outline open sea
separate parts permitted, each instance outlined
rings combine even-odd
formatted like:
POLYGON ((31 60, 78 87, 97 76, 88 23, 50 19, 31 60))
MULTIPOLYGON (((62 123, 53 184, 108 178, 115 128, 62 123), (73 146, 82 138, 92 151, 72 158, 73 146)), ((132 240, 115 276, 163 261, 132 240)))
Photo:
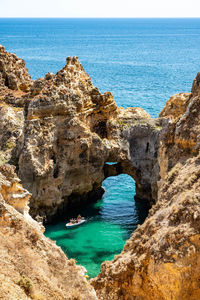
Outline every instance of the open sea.
MULTIPOLYGON (((67 56, 78 56, 85 69, 91 77, 95 86, 99 88, 101 92, 111 91, 117 104, 125 108, 131 106, 141 106, 154 117, 158 116, 166 101, 171 95, 181 92, 189 92, 191 88, 193 79, 200 70, 200 19, 5 19, 1 18, 0 23, 0 44, 4 45, 7 51, 15 53, 26 61, 26 65, 33 79, 43 76, 48 72, 56 72, 64 66, 67 56)), ((88 275, 92 277, 96 276, 100 270, 100 265, 103 261, 112 259, 114 255, 120 253, 126 241, 138 223, 142 223, 147 213, 145 208, 134 202, 135 189, 133 179, 124 174, 119 176, 106 179, 103 184, 106 191, 102 198, 97 202, 88 206, 84 210, 71 212, 65 219, 61 219, 47 227, 46 235, 56 241, 68 256, 74 258, 88 270, 88 275), (66 218, 75 217, 79 212, 87 218, 87 222, 79 227, 72 229, 65 229, 66 218)))

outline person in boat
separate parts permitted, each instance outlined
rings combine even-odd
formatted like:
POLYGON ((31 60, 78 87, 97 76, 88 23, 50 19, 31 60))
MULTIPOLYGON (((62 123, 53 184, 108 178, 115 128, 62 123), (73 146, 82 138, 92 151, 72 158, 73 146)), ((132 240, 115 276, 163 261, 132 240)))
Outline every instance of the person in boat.
POLYGON ((82 219, 81 215, 79 214, 77 217, 77 221, 80 222, 82 219))

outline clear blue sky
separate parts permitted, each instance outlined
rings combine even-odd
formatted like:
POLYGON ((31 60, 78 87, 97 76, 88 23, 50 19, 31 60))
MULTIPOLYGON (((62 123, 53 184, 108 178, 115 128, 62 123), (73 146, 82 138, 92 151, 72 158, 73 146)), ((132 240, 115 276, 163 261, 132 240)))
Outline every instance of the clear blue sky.
POLYGON ((200 17, 200 0, 0 0, 0 17, 200 17))

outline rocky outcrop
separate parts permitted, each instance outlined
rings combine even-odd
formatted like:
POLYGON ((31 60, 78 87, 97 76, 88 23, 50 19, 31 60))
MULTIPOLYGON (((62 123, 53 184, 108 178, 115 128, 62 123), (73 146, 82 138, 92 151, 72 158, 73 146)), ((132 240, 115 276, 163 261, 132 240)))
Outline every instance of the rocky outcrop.
MULTIPOLYGON (((110 92, 102 94, 92 84, 90 77, 86 74, 77 57, 69 58, 65 67, 54 75, 49 73, 44 77, 37 80, 22 91, 13 91, 5 79, 1 81, 0 119, 1 139, 0 147, 1 163, 10 162, 14 163, 25 188, 33 194, 30 201, 32 215, 42 215, 49 219, 73 205, 80 205, 102 194, 101 184, 105 177, 126 173, 132 176, 136 183, 136 199, 147 201, 152 207, 144 224, 138 227, 127 242, 121 254, 116 256, 112 262, 103 262, 99 276, 91 281, 99 299, 106 300, 152 300, 196 300, 200 298, 200 279, 199 275, 200 259, 200 211, 199 207, 200 195, 200 117, 199 113, 200 97, 200 74, 194 80, 191 93, 182 93, 171 97, 167 102, 158 119, 153 119, 141 108, 122 109, 117 107, 110 92), (112 166, 105 162, 116 162, 112 166)), ((19 183, 11 168, 3 165, 0 169, 1 191, 1 206, 0 231, 2 258, 7 264, 2 263, 2 279, 1 288, 4 298, 8 298, 8 283, 15 299, 37 298, 38 294, 47 299, 74 299, 81 290, 82 299, 95 299, 94 291, 80 274, 81 270, 72 260, 68 261, 60 249, 41 234, 42 227, 29 217, 27 203, 30 195, 19 183), (32 267, 31 260, 38 262, 36 270, 32 267), (19 257, 25 257, 24 261, 19 257), (72 276, 68 277, 69 271, 72 276)), ((11 59, 12 71, 16 68, 11 59)))
POLYGON ((101 183, 104 178, 103 167, 108 155, 108 150, 102 138, 106 133, 106 129, 105 125, 108 117, 113 115, 117 108, 112 96, 110 93, 101 94, 92 84, 88 75, 84 72, 83 68, 77 58, 68 58, 66 66, 60 71, 56 75, 48 74, 42 79, 37 80, 33 85, 30 94, 26 97, 30 103, 27 109, 27 115, 25 124, 24 141, 24 145, 19 160, 19 175, 22 180, 24 185, 32 194, 31 207, 33 216, 39 213, 48 217, 64 210, 66 206, 79 203, 81 197, 83 204, 88 198, 88 193, 93 197, 101 192, 101 183))
POLYGON ((29 210, 28 203, 29 200, 31 195, 28 191, 23 188, 18 177, 17 176, 14 171, 14 167, 10 165, 4 165, 0 167, 1 186, 1 190, 0 191, 3 198, 5 202, 13 207, 19 212, 23 214, 28 214, 29 210))
MULTIPOLYGON (((108 176, 126 173, 132 176, 136 183, 137 199, 143 199, 149 204, 154 203, 157 197, 157 183, 159 179, 159 167, 157 158, 159 142, 159 134, 162 129, 163 119, 152 119, 142 108, 130 108, 126 109, 118 108, 110 92, 102 94, 93 85, 89 76, 84 70, 77 57, 69 57, 64 68, 55 74, 48 73, 45 77, 37 80, 30 85, 30 91, 16 94, 10 89, 2 96, 1 109, 2 128, 1 159, 2 163, 8 162, 13 163, 17 166, 19 176, 22 180, 24 185, 32 194, 30 204, 32 216, 42 215, 48 220, 74 205, 82 205, 86 202, 100 197, 103 192, 101 185, 103 180, 108 176), (118 162, 114 167, 106 164, 106 162, 118 162)), ((4 65, 9 66, 10 59, 10 71, 18 70, 19 65, 23 68, 16 57, 14 68, 13 55, 1 50, 5 54, 4 65)), ((22 81, 26 79, 30 83, 27 76, 18 78, 22 81)), ((26 74, 26 69, 21 68, 21 74, 26 74)))
POLYGON ((170 98, 166 103, 163 109, 159 115, 161 117, 166 117, 172 121, 173 120, 177 120, 182 115, 185 113, 188 103, 189 100, 192 95, 191 93, 179 93, 181 94, 177 94, 171 97, 170 98))
POLYGON ((106 177, 123 173, 132 176, 136 184, 136 200, 146 201, 147 204, 151 205, 157 200, 157 183, 159 179, 159 167, 157 157, 158 155, 159 139, 160 134, 165 123, 165 120, 161 119, 152 119, 142 108, 128 108, 126 109, 118 108, 116 116, 108 121, 107 126, 108 129, 107 144, 110 145, 108 161, 112 161, 119 162, 113 166, 105 165, 104 172, 106 177))
POLYGON ((58 246, 43 235, 43 227, 33 220, 28 213, 28 201, 30 197, 30 193, 21 186, 13 168, 9 165, 5 165, 0 168, 0 259, 1 263, 0 282, 0 299, 7 299, 23 300, 32 299, 63 299, 73 300, 77 299, 92 300, 97 298, 93 289, 88 283, 84 275, 84 268, 76 265, 74 260, 69 260, 58 246))
POLYGON ((111 176, 113 169, 104 163, 108 161, 118 162, 114 170, 115 174, 125 173, 129 174, 135 179, 138 199, 145 199, 149 203, 153 203, 157 196, 157 183, 159 176, 157 160, 157 152, 159 133, 162 128, 162 120, 154 120, 143 110, 139 108, 130 108, 125 110, 117 107, 111 93, 101 94, 98 89, 93 86, 90 78, 84 70, 77 57, 68 58, 65 67, 54 75, 49 73, 43 78, 36 80, 31 87, 30 92, 21 96, 15 102, 7 96, 5 102, 13 106, 24 106, 25 114, 23 142, 18 142, 18 147, 11 159, 16 162, 16 156, 19 152, 18 161, 19 175, 24 185, 32 194, 30 205, 33 217, 39 214, 50 220, 54 216, 74 205, 82 205, 89 200, 93 201, 104 193, 101 187, 102 182, 107 176, 111 176))
POLYGON ((8 52, 6 52, 4 47, 0 44, 0 88, 5 91, 6 89, 7 88, 11 90, 15 90, 28 91, 32 81, 27 69, 25 68, 25 64, 24 60, 20 59, 15 55, 17 54, 12 54, 8 52))
POLYGON ((20 148, 21 148, 23 144, 24 128, 24 113, 22 108, 18 108, 12 107, 8 105, 4 102, 5 103, 0 103, 0 142, 0 165, 9 162, 13 163, 17 163, 19 155, 20 148))
POLYGON ((147 218, 143 225, 139 226, 127 242, 121 254, 115 257, 112 262, 106 262, 102 265, 100 274, 92 282, 100 299, 150 299, 155 300, 170 299, 179 300, 200 299, 200 279, 199 275, 200 259, 200 210, 199 206, 200 196, 200 138, 200 117, 198 108, 200 103, 197 80, 195 79, 192 90, 192 94, 179 94, 170 98, 160 115, 167 118, 171 121, 165 124, 165 128, 160 135, 160 142, 158 159, 160 168, 160 177, 158 195, 158 199, 156 203, 151 209, 147 218))

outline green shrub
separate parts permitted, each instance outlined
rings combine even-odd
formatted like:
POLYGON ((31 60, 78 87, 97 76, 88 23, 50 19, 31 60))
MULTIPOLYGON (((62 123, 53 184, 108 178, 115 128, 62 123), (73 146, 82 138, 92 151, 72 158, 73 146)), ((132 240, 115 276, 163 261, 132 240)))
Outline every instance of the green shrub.
POLYGON ((30 295, 32 291, 33 285, 32 281, 27 277, 26 277, 23 275, 17 283, 25 292, 28 295, 30 295))

